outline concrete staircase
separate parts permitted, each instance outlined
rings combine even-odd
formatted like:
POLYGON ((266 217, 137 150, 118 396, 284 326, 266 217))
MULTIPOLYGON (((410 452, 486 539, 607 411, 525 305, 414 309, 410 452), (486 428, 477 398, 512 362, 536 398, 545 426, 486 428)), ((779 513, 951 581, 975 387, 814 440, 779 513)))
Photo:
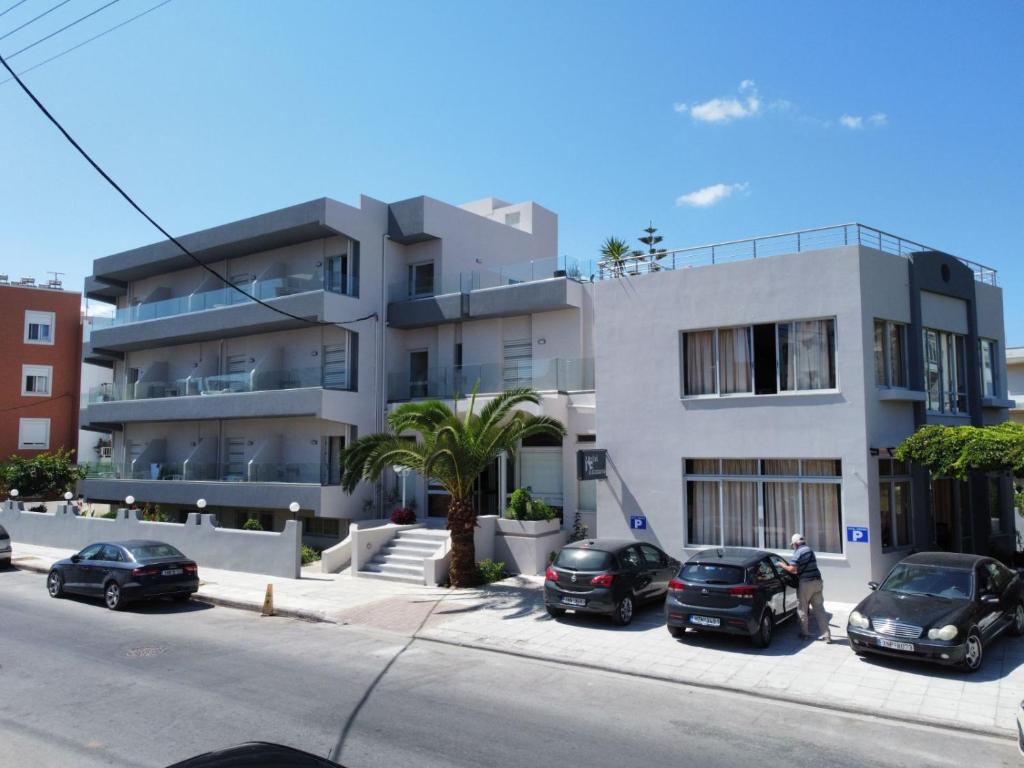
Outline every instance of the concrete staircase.
POLYGON ((424 585, 424 559, 436 553, 449 539, 449 531, 419 528, 401 531, 364 566, 360 570, 360 576, 382 579, 390 581, 424 585))

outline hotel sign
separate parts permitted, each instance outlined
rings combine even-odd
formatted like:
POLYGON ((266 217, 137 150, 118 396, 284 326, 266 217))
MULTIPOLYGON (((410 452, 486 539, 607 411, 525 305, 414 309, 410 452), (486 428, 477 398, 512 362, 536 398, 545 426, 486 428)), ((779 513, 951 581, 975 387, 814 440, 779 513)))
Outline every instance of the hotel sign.
POLYGON ((577 480, 585 480, 606 479, 606 455, 607 451, 604 449, 582 449, 577 451, 577 480))

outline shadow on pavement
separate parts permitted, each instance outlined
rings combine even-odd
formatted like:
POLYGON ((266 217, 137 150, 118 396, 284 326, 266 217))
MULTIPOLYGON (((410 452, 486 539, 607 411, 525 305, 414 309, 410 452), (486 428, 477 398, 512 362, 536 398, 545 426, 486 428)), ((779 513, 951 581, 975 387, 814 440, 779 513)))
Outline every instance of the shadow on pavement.
MULTIPOLYGON (((168 598, 160 598, 152 600, 127 603, 122 612, 143 615, 167 615, 198 612, 209 610, 215 608, 213 604, 194 599, 185 601, 175 601, 168 598)), ((103 610, 107 610, 101 598, 72 594, 66 594, 60 599, 72 602, 91 605, 103 610)))

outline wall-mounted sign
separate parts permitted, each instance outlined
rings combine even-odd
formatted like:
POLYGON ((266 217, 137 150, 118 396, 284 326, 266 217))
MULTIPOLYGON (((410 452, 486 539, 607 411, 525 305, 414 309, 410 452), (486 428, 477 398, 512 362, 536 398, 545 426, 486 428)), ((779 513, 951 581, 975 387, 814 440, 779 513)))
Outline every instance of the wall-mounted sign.
POLYGON ((581 449, 577 451, 577 480, 585 480, 606 479, 606 454, 608 452, 604 449, 581 449))
POLYGON ((644 516, 630 516, 630 526, 632 530, 647 530, 647 518, 644 516))
POLYGON ((869 532, 867 527, 861 527, 847 526, 847 541, 855 543, 869 543, 869 532))

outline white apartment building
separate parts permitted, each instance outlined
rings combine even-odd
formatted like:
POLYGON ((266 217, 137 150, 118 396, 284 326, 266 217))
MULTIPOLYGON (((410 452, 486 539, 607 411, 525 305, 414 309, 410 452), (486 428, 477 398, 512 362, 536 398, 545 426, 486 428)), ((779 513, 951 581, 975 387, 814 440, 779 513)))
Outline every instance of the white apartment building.
POLYGON ((1008 398, 1013 401, 1009 415, 1011 420, 1024 423, 1024 347, 1010 347, 1006 351, 1007 380, 1008 398))

